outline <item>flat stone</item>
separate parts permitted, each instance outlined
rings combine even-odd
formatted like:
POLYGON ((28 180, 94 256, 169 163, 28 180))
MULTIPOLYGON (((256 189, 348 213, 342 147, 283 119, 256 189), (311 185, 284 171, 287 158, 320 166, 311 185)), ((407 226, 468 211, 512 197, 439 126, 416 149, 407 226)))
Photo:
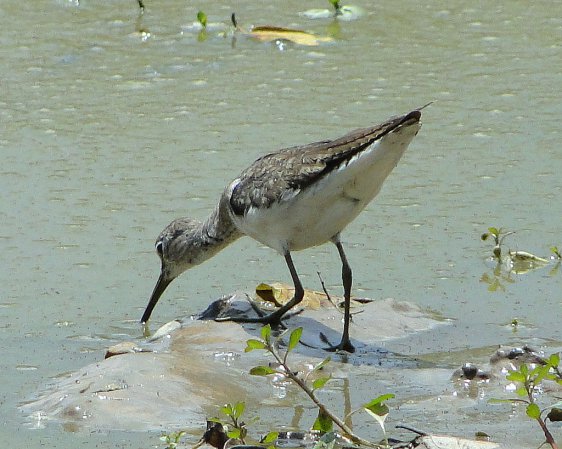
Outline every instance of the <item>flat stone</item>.
MULTIPOLYGON (((248 338, 259 338, 261 325, 255 324, 242 325, 231 322, 217 322, 211 319, 200 320, 189 317, 170 322, 157 331, 153 337, 139 343, 125 342, 110 348, 106 359, 84 367, 64 378, 57 378, 32 401, 21 407, 31 421, 39 417, 44 421, 56 421, 73 430, 139 430, 200 429, 208 417, 217 415, 217 407, 241 397, 250 404, 261 404, 264 398, 271 397, 272 384, 261 377, 247 375, 250 367, 271 362, 271 357, 263 351, 244 352, 248 338)), ((415 366, 417 362, 392 353, 381 347, 381 342, 391 339, 404 338, 434 327, 441 322, 410 303, 387 299, 356 305, 351 331, 357 350, 355 354, 331 354, 333 360, 350 362, 354 365, 400 367, 415 366)), ((317 363, 328 355, 321 333, 330 341, 337 342, 341 336, 342 313, 329 303, 323 302, 319 309, 306 310, 284 321, 289 328, 303 327, 302 344, 297 346, 291 355, 292 365, 300 368, 317 363)), ((245 299, 233 296, 209 307, 204 316, 234 313, 253 314, 253 309, 245 299)))

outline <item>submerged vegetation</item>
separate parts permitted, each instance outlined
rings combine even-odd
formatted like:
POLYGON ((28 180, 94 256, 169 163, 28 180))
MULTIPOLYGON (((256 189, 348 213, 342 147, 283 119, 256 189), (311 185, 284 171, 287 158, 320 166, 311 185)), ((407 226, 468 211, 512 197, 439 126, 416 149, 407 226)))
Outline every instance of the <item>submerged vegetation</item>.
POLYGON ((495 264, 492 273, 484 273, 480 280, 488 285, 488 290, 492 292, 506 290, 506 284, 516 282, 512 274, 519 275, 554 264, 549 275, 555 275, 558 271, 561 259, 561 255, 557 246, 553 246, 549 249, 553 255, 545 257, 538 256, 527 251, 517 250, 505 249, 505 239, 509 236, 514 235, 516 231, 506 231, 502 228, 493 227, 489 227, 487 231, 481 235, 481 241, 492 241, 493 245, 491 259, 495 264))
MULTIPOLYGON (((518 264, 527 265, 527 270, 547 265, 549 262, 548 258, 538 256, 526 251, 516 250, 508 250, 506 254, 502 247, 507 236, 515 234, 515 230, 506 232, 503 228, 489 227, 487 231, 480 236, 482 241, 492 240, 494 244, 492 251, 492 259, 496 261, 500 264, 502 263, 511 264, 512 270, 518 264)), ((553 254, 552 259, 558 261, 562 258, 557 246, 553 246, 549 249, 553 254)), ((514 271, 518 271, 516 268, 514 271)))
POLYGON ((504 232, 503 228, 489 227, 487 232, 483 233, 481 236, 481 241, 487 241, 488 239, 492 239, 494 243, 494 247, 492 251, 493 256, 497 261, 501 261, 502 257, 502 246, 503 242, 508 235, 514 234, 514 231, 504 232))
MULTIPOLYGON (((285 49, 284 43, 290 42, 297 45, 308 46, 317 46, 323 43, 332 42, 340 33, 339 27, 334 29, 332 25, 328 26, 329 36, 320 36, 303 30, 284 27, 274 24, 261 25, 245 28, 238 23, 234 12, 230 17, 230 24, 226 21, 220 22, 208 22, 207 12, 199 10, 196 15, 196 21, 189 25, 182 27, 182 32, 197 32, 197 40, 201 42, 205 41, 210 37, 212 32, 217 32, 215 36, 224 38, 231 37, 234 45, 236 35, 244 36, 262 42, 276 42, 278 49, 285 49)), ((363 10, 354 6, 342 6, 338 0, 327 0, 334 10, 310 10, 300 13, 301 16, 311 19, 331 19, 335 24, 338 20, 348 21, 355 20, 363 16, 363 10)), ((146 9, 144 0, 137 0, 139 11, 135 28, 137 34, 145 41, 151 37, 150 32, 142 24, 142 18, 146 9)))

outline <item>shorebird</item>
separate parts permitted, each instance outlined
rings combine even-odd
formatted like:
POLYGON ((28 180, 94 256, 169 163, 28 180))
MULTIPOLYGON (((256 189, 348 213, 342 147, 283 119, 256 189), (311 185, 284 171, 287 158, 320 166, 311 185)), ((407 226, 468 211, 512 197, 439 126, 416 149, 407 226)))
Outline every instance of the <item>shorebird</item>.
POLYGON ((180 218, 173 221, 162 231, 154 245, 161 260, 161 272, 141 320, 146 323, 160 297, 170 283, 183 272, 205 261, 245 234, 275 250, 285 258, 296 292, 291 300, 271 313, 258 318, 238 317, 226 318, 231 321, 279 324, 284 315, 304 298, 304 290, 293 262, 291 253, 331 241, 337 248, 342 265, 342 278, 344 290, 344 324, 341 342, 333 348, 354 352, 349 333, 352 272, 340 239, 340 233, 366 206, 379 192, 384 182, 422 126, 420 108, 404 115, 391 118, 380 125, 355 130, 335 140, 327 140, 279 150, 259 158, 227 186, 213 211, 204 222, 188 218, 180 218))

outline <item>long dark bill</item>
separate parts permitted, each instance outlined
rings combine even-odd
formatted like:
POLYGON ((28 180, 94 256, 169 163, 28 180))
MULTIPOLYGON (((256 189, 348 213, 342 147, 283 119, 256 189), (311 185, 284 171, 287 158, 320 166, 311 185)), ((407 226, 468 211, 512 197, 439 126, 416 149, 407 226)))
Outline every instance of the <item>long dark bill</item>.
POLYGON ((162 270, 159 277, 155 287, 153 291, 148 304, 141 319, 141 323, 146 323, 149 319, 153 310, 162 294, 173 279, 168 279, 166 278, 163 270, 162 270))

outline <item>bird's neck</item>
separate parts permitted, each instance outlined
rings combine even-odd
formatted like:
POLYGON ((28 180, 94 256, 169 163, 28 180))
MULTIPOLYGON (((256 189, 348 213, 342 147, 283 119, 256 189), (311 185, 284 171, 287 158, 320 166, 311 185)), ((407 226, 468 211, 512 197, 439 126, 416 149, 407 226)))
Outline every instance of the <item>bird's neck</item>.
POLYGON ((233 223, 228 210, 228 198, 223 195, 216 207, 206 220, 201 224, 200 231, 200 236, 201 240, 206 247, 208 258, 215 254, 236 240, 242 235, 233 223))

